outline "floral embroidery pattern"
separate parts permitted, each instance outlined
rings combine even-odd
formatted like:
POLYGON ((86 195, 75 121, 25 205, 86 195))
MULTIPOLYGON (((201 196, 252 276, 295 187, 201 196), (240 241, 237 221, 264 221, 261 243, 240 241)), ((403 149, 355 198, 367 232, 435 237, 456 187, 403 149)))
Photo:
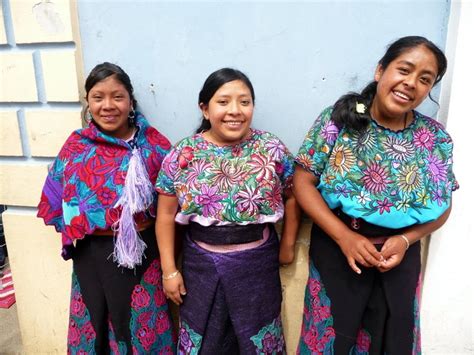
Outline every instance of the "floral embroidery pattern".
POLYGON ((202 336, 192 330, 186 323, 182 321, 181 326, 179 331, 178 346, 178 353, 180 354, 193 355, 197 355, 201 346, 202 336))
POLYGON ((310 273, 305 293, 303 320, 300 341, 297 352, 299 354, 333 354, 333 345, 335 338, 335 331, 333 327, 333 318, 331 314, 331 302, 327 296, 319 274, 311 262, 310 267, 310 273))
POLYGON ((95 352, 94 345, 96 337, 96 334, 91 323, 90 315, 83 301, 79 283, 76 274, 73 272, 72 279, 72 285, 70 309, 70 315, 68 333, 68 354, 77 354, 81 353, 86 354, 95 352))
MULTIPOLYGON (((98 130, 94 124, 90 123, 89 127, 73 132, 66 141, 48 173, 38 208, 38 217, 42 217, 47 225, 55 225, 57 231, 62 233, 63 245, 71 245, 73 240, 82 238, 86 234, 91 234, 96 228, 103 229, 109 228, 119 217, 121 211, 113 207, 121 196, 132 148, 124 141, 104 134, 98 130)), ((138 132, 136 138, 136 142, 145 165, 151 182, 154 184, 163 159, 171 146, 170 142, 155 129, 151 127, 142 115, 138 113, 137 120, 138 132)), ((156 200, 146 213, 155 216, 156 200)), ((150 217, 144 212, 134 217, 139 221, 150 217)))
POLYGON ((275 319, 271 323, 260 330, 257 335, 250 338, 256 347, 256 353, 259 354, 273 354, 271 355, 284 354, 285 352, 285 343, 283 333, 282 325, 280 315, 275 319))
POLYGON ((172 331, 172 325, 162 285, 160 281, 161 275, 160 265, 158 259, 154 259, 144 274, 140 284, 135 286, 131 296, 131 313, 130 328, 132 336, 132 344, 134 351, 138 354, 150 353, 157 354, 162 354, 173 353, 168 349, 172 349, 174 343, 172 331))
POLYGON ((414 302, 414 309, 415 325, 413 331, 414 338, 412 354, 417 355, 421 355, 421 341, 420 318, 420 305, 421 295, 422 283, 421 274, 420 274, 416 290, 414 302))
POLYGON ((284 144, 275 136, 267 132, 252 130, 251 137, 237 145, 220 147, 206 141, 200 133, 179 142, 165 158, 156 183, 157 190, 161 193, 177 196, 181 208, 176 219, 184 223, 197 216, 206 224, 218 224, 222 222, 251 223, 277 222, 283 216, 283 191, 290 186, 294 168, 292 155, 284 144))
POLYGON ((438 122, 414 111, 414 121, 405 130, 394 132, 383 128, 372 120, 364 132, 352 132, 344 128, 338 129, 331 120, 332 108, 326 108, 316 120, 307 135, 295 159, 299 164, 320 178, 318 188, 331 209, 339 207, 351 212, 352 217, 362 218, 371 223, 393 228, 398 228, 417 223, 423 223, 436 219, 449 207, 452 193, 459 187, 452 170, 452 142, 450 136, 438 122))
POLYGON ((369 333, 364 329, 359 329, 358 335, 357 336, 356 343, 351 349, 349 354, 352 355, 369 355, 369 351, 371 342, 371 337, 369 333))

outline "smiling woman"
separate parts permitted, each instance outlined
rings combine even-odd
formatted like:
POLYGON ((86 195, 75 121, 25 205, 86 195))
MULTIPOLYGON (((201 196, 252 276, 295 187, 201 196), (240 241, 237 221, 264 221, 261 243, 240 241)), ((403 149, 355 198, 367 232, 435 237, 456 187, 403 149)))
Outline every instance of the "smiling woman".
POLYGON ((452 193, 458 186, 452 168, 452 142, 450 136, 438 122, 414 110, 429 94, 431 89, 445 74, 447 61, 444 55, 433 43, 422 37, 412 36, 401 38, 392 44, 379 62, 374 75, 375 81, 369 84, 360 94, 352 93, 342 96, 333 106, 324 110, 309 131, 298 153, 294 183, 297 200, 314 222, 311 234, 310 257, 310 273, 306 290, 303 323, 298 352, 302 354, 324 353, 347 354, 417 354, 421 353, 419 319, 421 285, 420 239, 442 226, 450 214, 452 193))

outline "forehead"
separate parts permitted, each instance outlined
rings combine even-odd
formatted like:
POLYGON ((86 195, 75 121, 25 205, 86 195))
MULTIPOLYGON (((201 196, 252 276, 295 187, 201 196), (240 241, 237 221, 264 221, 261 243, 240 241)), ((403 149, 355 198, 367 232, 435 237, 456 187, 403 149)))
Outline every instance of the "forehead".
POLYGON ((396 64, 403 63, 417 67, 417 69, 431 72, 436 76, 438 72, 438 63, 436 57, 433 52, 423 45, 421 45, 416 47, 408 49, 396 58, 391 62, 396 64))
POLYGON ((235 80, 226 83, 221 86, 216 92, 213 96, 221 96, 242 95, 251 95, 250 89, 248 87, 243 81, 239 80, 235 80))
POLYGON ((98 82, 92 87, 90 91, 127 91, 125 87, 122 82, 117 79, 115 75, 112 75, 98 82))

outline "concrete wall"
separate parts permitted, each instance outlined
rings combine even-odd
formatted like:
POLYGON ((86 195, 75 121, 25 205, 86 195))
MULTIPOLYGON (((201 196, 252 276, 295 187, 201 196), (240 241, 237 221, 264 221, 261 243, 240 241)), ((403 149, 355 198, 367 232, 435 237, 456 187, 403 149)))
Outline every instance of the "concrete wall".
POLYGON ((8 209, 3 215, 9 258, 15 286, 18 314, 24 349, 27 354, 65 353, 68 318, 71 264, 60 260, 60 238, 53 228, 45 226, 36 216, 36 209, 47 170, 47 165, 58 152, 64 141, 73 129, 80 127, 81 108, 80 99, 83 80, 76 5, 73 1, 2 0, 0 11, 0 203, 8 205, 8 209))

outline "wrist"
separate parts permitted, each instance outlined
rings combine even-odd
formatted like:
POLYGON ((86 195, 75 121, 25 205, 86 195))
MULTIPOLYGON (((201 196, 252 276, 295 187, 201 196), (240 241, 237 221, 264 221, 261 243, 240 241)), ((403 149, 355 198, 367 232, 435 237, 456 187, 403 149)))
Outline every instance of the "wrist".
POLYGON ((401 234, 397 236, 400 237, 405 243, 405 250, 408 250, 410 246, 410 242, 408 238, 404 234, 401 234))
POLYGON ((162 278, 164 280, 170 280, 176 277, 180 274, 180 271, 178 270, 173 271, 175 272, 167 273, 163 273, 162 278))

